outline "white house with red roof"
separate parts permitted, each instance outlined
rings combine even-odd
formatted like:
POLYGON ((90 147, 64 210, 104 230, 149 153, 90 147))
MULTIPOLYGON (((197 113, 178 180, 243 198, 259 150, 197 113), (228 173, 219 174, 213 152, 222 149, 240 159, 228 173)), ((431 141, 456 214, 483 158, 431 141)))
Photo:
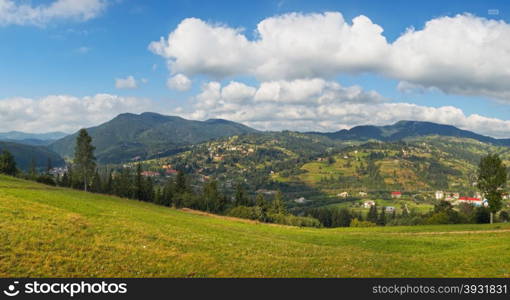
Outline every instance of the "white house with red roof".
POLYGON ((488 203, 486 199, 482 200, 481 198, 475 197, 459 197, 459 198, 456 202, 457 205, 463 203, 467 203, 476 206, 488 206, 488 203))

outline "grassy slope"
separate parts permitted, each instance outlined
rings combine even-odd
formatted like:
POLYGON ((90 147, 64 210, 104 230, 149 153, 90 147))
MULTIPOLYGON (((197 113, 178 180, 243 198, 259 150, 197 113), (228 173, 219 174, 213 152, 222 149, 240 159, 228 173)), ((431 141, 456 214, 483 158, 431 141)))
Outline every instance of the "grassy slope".
POLYGON ((248 277, 333 277, 354 277, 499 276, 510 277, 510 225, 492 225, 430 226, 357 229, 307 229, 252 223, 216 217, 211 217, 123 199, 46 186, 11 178, 0 176, 0 277, 19 276, 154 277, 179 276, 248 277), (474 230, 486 232, 458 232, 467 230, 474 230))

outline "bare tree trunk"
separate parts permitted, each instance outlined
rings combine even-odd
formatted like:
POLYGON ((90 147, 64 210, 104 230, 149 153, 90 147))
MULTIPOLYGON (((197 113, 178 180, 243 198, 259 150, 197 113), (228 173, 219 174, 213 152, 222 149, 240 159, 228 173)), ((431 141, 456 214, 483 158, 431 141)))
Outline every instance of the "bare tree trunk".
POLYGON ((490 212, 490 224, 493 224, 493 212, 490 212))
MULTIPOLYGON (((87 192, 87 177, 85 174, 84 179, 84 191, 87 192)), ((492 220, 492 218, 490 219, 492 220)), ((492 221, 490 222, 492 223, 492 221)))

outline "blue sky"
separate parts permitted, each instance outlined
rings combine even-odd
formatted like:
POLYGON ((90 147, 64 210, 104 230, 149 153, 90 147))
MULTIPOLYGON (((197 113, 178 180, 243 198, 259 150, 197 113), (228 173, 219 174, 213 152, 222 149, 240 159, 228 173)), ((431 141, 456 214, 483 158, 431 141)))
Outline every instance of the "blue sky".
MULTIPOLYGON (((82 11, 67 15, 68 11, 56 13, 37 21, 21 17, 11 21, 20 10, 0 11, 0 118, 21 120, 3 126, 11 130, 40 131, 64 130, 73 131, 82 126, 95 125, 124 110, 136 112, 146 109, 168 114, 179 114, 191 118, 226 117, 263 129, 334 130, 366 123, 390 123, 402 116, 371 118, 370 115, 356 114, 355 109, 365 111, 377 106, 381 109, 401 109, 395 103, 413 104, 423 108, 413 110, 401 117, 411 117, 415 111, 419 114, 427 107, 454 107, 461 110, 464 116, 462 120, 457 116, 434 119, 435 111, 417 115, 416 119, 440 121, 495 136, 510 136, 510 123, 506 122, 510 113, 509 90, 498 90, 496 97, 484 87, 485 80, 478 78, 466 78, 462 73, 466 70, 477 70, 476 65, 463 67, 442 82, 436 82, 434 73, 423 75, 408 74, 404 71, 378 67, 354 67, 354 71, 345 69, 343 64, 324 75, 317 70, 311 75, 270 75, 244 70, 219 77, 214 71, 170 64, 180 57, 162 55, 149 50, 149 45, 163 37, 171 47, 169 36, 187 18, 197 18, 212 28, 245 29, 240 33, 250 41, 258 40, 257 24, 269 18, 278 18, 290 13, 299 13, 296 22, 313 14, 320 15, 326 12, 340 13, 348 26, 352 25, 352 19, 362 15, 384 30, 381 34, 390 46, 412 26, 417 31, 423 30, 426 22, 445 17, 455 18, 459 14, 469 14, 470 18, 502 21, 504 29, 510 22, 510 3, 506 1, 306 1, 289 0, 269 1, 143 1, 60 0, 16 2, 34 8, 47 8, 59 1, 65 2, 70 8, 74 3, 85 2, 101 5, 100 9, 85 17, 82 11), (327 118, 314 119, 313 114, 305 118, 281 117, 273 119, 263 109, 256 115, 236 113, 247 108, 241 105, 231 110, 221 107, 229 99, 198 98, 208 83, 218 82, 220 91, 234 81, 258 90, 264 82, 300 80, 316 78, 345 87, 358 86, 364 91, 354 100, 341 100, 333 105, 348 104, 349 110, 327 118), (99 94, 106 94, 121 98, 142 99, 139 106, 120 105, 118 109, 102 115, 92 110, 85 111, 96 116, 85 117, 82 111, 65 110, 61 113, 76 113, 74 122, 47 120, 23 113, 50 96, 70 96, 77 102, 99 94), (177 74, 182 74, 192 82, 191 89, 181 91, 167 87, 167 80, 177 74), (114 80, 132 76, 136 81, 136 88, 117 88, 114 80), (414 88, 406 92, 397 87, 403 81, 410 81, 414 88), (451 86, 456 77, 467 82, 460 88, 451 86), (375 91, 382 100, 366 99, 369 91, 375 91), (29 102, 20 104, 13 99, 26 98, 29 102), (469 118, 473 113, 488 119, 469 118), (495 125, 499 130, 489 129, 495 125)), ((248 107, 262 103, 273 112, 277 106, 286 112, 294 110, 307 115, 307 108, 317 114, 319 104, 313 98, 307 103, 295 103, 288 107, 289 101, 275 98, 271 107, 267 102, 247 102, 248 107)), ((506 80, 510 73, 510 67, 503 58, 499 77, 506 80)), ((507 45, 503 43, 494 53, 505 53, 507 45)), ((445 60, 431 58, 431 68, 445 60)), ((436 114, 448 114, 448 110, 441 110, 436 114)), ((345 91, 332 88, 343 96, 345 91)), ((196 60, 203 59, 198 53, 196 60)))

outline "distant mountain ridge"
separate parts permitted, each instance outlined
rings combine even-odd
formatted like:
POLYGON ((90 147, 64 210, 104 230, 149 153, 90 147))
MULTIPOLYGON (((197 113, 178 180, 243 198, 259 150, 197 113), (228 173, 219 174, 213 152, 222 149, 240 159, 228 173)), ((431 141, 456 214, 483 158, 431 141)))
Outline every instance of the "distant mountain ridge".
POLYGON ((17 131, 10 131, 8 132, 0 133, 0 140, 56 140, 64 137, 68 135, 67 133, 61 132, 36 133, 28 133, 17 131))
POLYGON ((340 140, 369 140, 371 139, 383 141, 396 141, 414 137, 433 135, 447 136, 473 139, 482 142, 502 146, 510 146, 510 139, 498 139, 482 135, 469 131, 460 129, 454 126, 421 121, 400 121, 392 125, 381 126, 367 125, 357 126, 347 130, 346 129, 335 132, 328 133, 314 132, 308 132, 311 134, 316 134, 326 136, 333 139, 340 140))
POLYGON ((17 163, 17 167, 25 171, 29 169, 32 163, 32 160, 34 160, 36 167, 43 169, 47 167, 49 158, 53 167, 56 167, 65 165, 65 161, 56 153, 43 146, 35 146, 17 143, 10 142, 0 141, 0 152, 6 150, 13 154, 17 163))
POLYGON ((61 132, 37 133, 28 133, 17 131, 11 131, 9 132, 0 133, 0 141, 9 142, 28 145, 37 146, 46 146, 50 144, 58 139, 63 138, 69 134, 61 132))
MULTIPOLYGON (((150 112, 139 114, 124 113, 101 125, 87 129, 93 139, 93 143, 96 148, 95 155, 100 163, 116 163, 131 160, 136 157, 147 158, 159 155, 170 154, 184 147, 216 138, 241 134, 258 132, 257 130, 235 122, 219 119, 212 119, 204 121, 194 121, 175 116, 167 116, 150 112)), ((49 147, 56 152, 65 157, 71 157, 74 151, 76 133, 53 142, 49 147)))

